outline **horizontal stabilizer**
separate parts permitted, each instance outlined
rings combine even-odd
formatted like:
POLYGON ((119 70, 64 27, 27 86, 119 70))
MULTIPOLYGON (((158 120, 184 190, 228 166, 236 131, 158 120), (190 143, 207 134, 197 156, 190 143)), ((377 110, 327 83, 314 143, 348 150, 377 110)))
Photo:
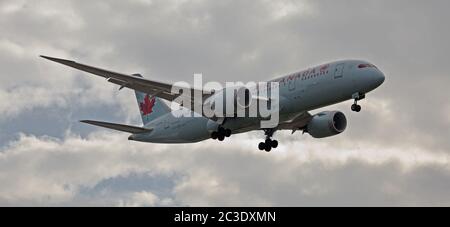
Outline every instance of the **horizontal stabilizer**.
POLYGON ((137 134, 148 133, 154 130, 152 129, 145 128, 132 126, 118 124, 103 122, 95 121, 85 120, 80 122, 93 125, 110 129, 118 131, 125 132, 133 134, 137 134))

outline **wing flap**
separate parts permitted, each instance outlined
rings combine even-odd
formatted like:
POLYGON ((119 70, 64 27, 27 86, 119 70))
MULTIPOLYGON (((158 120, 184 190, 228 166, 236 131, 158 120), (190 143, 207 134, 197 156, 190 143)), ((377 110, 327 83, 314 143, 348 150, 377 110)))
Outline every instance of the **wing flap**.
POLYGON ((80 121, 80 122, 92 125, 110 129, 118 131, 125 132, 133 134, 137 134, 148 133, 153 131, 153 129, 139 127, 126 125, 112 123, 96 121, 86 120, 82 120, 84 121, 80 121))

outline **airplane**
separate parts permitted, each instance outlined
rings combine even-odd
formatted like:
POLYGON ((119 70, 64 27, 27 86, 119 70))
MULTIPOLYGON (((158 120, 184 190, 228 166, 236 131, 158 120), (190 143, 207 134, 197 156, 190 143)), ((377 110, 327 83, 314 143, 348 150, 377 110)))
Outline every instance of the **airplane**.
MULTIPOLYGON (((342 60, 324 64, 269 81, 279 83, 279 125, 272 128, 261 128, 260 118, 240 117, 233 117, 213 118, 204 116, 199 112, 200 116, 196 116, 193 108, 182 108, 173 111, 166 103, 175 101, 180 95, 171 93, 172 84, 145 79, 139 74, 123 74, 87 65, 68 60, 41 55, 40 57, 89 73, 106 78, 108 82, 120 85, 120 89, 127 88, 134 90, 140 110, 143 126, 135 126, 88 120, 80 122, 131 134, 128 139, 134 141, 152 143, 174 144, 195 143, 211 139, 223 141, 232 135, 258 130, 264 132, 266 140, 258 144, 259 150, 269 152, 279 146, 279 142, 273 139, 275 132, 283 130, 291 130, 293 135, 297 130, 309 134, 314 138, 324 138, 339 135, 347 129, 347 117, 340 111, 326 111, 312 115, 310 111, 350 100, 354 100, 351 110, 355 112, 360 112, 362 108, 357 102, 366 98, 366 94, 374 90, 383 84, 386 76, 374 65, 364 60, 342 60), (175 111, 194 113, 189 117, 176 117, 175 111)), ((203 95, 201 105, 216 94, 214 92, 208 95, 203 95)))

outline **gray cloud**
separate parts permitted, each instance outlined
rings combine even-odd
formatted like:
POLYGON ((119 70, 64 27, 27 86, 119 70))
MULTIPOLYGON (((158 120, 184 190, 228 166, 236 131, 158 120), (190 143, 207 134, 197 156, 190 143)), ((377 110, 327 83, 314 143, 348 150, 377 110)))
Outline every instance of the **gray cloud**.
POLYGON ((289 145, 281 148, 277 153, 267 154, 252 150, 257 139, 241 136, 241 143, 235 143, 225 147, 212 141, 192 147, 160 145, 148 145, 129 142, 123 143, 123 134, 97 133, 85 139, 75 136, 68 136, 63 140, 41 137, 25 136, 1 150, 1 173, 0 180, 4 183, 0 190, 0 200, 1 204, 38 205, 130 205, 233 206, 249 205, 258 206, 274 205, 278 206, 361 205, 402 205, 406 206, 421 205, 448 205, 449 197, 448 190, 449 186, 448 155, 444 156, 445 162, 438 155, 424 158, 417 154, 418 160, 406 160, 400 155, 378 160, 364 152, 342 151, 333 151, 333 146, 304 140, 305 146, 294 149, 289 145))
POLYGON ((446 64, 450 31, 441 25, 448 17, 449 1, 426 1, 263 1, 98 1, 87 4, 82 1, 23 1, 1 1, 0 6, 0 141, 1 146, 0 205, 79 205, 91 201, 103 205, 438 205, 449 205, 448 171, 450 108, 447 87, 449 82, 446 64), (316 140, 297 134, 281 133, 277 135, 283 145, 281 152, 267 155, 255 151, 255 146, 262 136, 261 132, 238 136, 227 144, 207 143, 180 147, 125 143, 126 135, 102 133, 76 123, 80 119, 90 118, 138 124, 139 119, 132 91, 117 92, 117 88, 100 79, 38 59, 39 53, 64 57, 128 73, 139 72, 152 79, 170 82, 182 80, 190 81, 193 73, 201 72, 210 81, 241 80, 263 80, 331 60, 346 58, 360 58, 369 60, 381 68, 387 75, 386 83, 362 102, 364 110, 360 115, 349 112, 350 102, 326 108, 344 110, 350 121, 349 129, 344 135, 324 140, 316 140), (171 182, 161 190, 150 187, 139 187, 139 181, 171 182), (101 187, 117 178, 119 183, 101 187), (129 185, 123 190, 118 190, 120 184, 129 185), (187 147, 185 152, 175 151, 187 147))

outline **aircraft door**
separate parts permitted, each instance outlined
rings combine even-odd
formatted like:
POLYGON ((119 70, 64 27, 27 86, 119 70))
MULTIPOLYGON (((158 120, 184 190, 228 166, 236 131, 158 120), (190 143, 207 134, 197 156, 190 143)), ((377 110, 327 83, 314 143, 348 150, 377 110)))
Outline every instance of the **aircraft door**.
POLYGON ((334 79, 338 79, 343 78, 344 74, 345 65, 343 62, 342 64, 338 64, 335 69, 334 79))

